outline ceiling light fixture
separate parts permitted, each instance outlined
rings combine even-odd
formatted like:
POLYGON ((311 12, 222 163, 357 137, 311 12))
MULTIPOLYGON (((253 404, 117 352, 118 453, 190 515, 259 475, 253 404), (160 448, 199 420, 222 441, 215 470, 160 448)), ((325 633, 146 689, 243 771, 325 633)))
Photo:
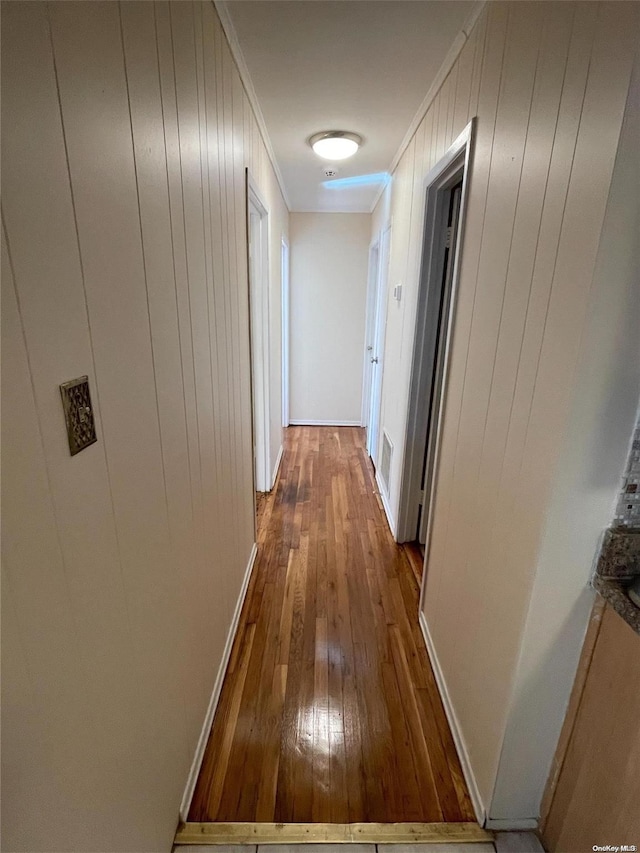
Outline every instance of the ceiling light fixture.
POLYGON ((342 131, 326 131, 314 135, 309 139, 309 143, 316 154, 324 159, 331 160, 343 160, 355 154, 362 143, 362 137, 354 133, 342 131))

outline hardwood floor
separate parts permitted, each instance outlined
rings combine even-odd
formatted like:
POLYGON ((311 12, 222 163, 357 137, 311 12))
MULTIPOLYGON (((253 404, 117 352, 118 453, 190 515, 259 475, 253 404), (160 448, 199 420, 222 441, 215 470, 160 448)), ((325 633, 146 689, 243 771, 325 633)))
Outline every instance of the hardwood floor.
POLYGON ((262 521, 271 495, 267 492, 256 492, 256 515, 257 529, 260 530, 262 526, 262 521))
POLYGON ((257 560, 190 811, 189 821, 319 823, 475 821, 474 815, 417 620, 418 586, 403 549, 395 544, 373 492, 376 488, 360 428, 292 427, 286 430, 285 454, 277 487, 261 508, 257 560))
POLYGON ((407 558, 415 578, 417 584, 419 585, 421 581, 424 565, 424 552, 419 543, 417 542, 409 542, 403 544, 402 547, 407 558))

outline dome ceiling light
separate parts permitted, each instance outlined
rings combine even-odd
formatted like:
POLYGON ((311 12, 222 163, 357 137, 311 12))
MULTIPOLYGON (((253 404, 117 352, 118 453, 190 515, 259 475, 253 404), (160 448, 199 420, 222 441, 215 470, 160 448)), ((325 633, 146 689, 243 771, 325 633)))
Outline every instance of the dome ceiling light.
POLYGON ((354 133, 342 131, 326 131, 314 135, 309 139, 309 143, 316 154, 326 160, 343 160, 355 154, 362 143, 362 137, 354 133))

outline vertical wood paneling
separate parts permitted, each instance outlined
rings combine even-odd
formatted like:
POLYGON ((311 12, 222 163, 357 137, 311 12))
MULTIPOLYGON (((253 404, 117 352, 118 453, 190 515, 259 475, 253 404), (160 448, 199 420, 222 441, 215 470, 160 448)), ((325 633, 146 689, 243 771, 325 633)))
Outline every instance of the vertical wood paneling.
MULTIPOLYGON (((233 150, 235 207, 235 246, 237 270, 236 289, 238 300, 238 329, 237 333, 239 377, 239 421, 242 433, 242 441, 239 447, 240 488, 244 491, 253 489, 252 438, 250 399, 251 392, 250 383, 251 374, 249 340, 249 292, 246 233, 247 229, 245 163, 243 118, 245 97, 240 78, 235 73, 232 78, 233 86, 233 120, 234 146, 233 150)), ((241 522, 243 534, 250 536, 254 527, 254 513, 252 505, 245 504, 241 522)), ((275 430, 279 437, 278 450, 281 444, 281 430, 275 430)), ((259 186, 269 184, 263 175, 259 186)), ((269 251, 277 251, 277 243, 269 251)))
MULTIPOLYGON (((9 6, 5 25, 11 42, 3 57, 3 115, 13 131, 3 135, 4 162, 11 162, 12 170, 3 172, 3 216, 11 236, 12 265, 20 285, 20 309, 38 416, 48 427, 42 434, 51 485, 57 510, 57 524, 65 544, 67 575, 82 646, 89 659, 105 660, 104 671, 88 685, 105 714, 103 726, 117 730, 127 712, 120 684, 133 682, 115 662, 122 659, 130 639, 104 448, 96 446, 87 452, 85 466, 69 466, 60 451, 66 452, 66 431, 60 414, 57 387, 60 375, 71 379, 81 366, 94 382, 93 355, 86 320, 86 307, 54 71, 45 7, 33 4, 24 17, 16 15, 16 6, 9 6), (24 78, 29 83, 26 94, 19 81, 24 78), (112 634, 107 627, 115 622, 119 629, 112 634), (31 55, 27 43, 38 48, 31 55), (34 239, 40 250, 32 249, 34 239)), ((94 388, 93 403, 99 421, 99 395, 94 388)))
MULTIPOLYGON (((17 743, 28 749, 17 755, 12 744, 6 757, 17 776, 12 786, 5 784, 6 808, 11 808, 18 821, 28 815, 31 798, 37 796, 42 820, 52 819, 63 805, 70 786, 65 785, 65 769, 78 763, 77 779, 88 790, 96 783, 89 758, 95 760, 101 748, 91 738, 91 695, 84 692, 85 668, 67 580, 67 571, 49 484, 41 426, 34 397, 31 371, 16 295, 15 284, 3 231, 2 262, 3 405, 6 410, 2 422, 3 470, 3 496, 11 495, 11 500, 3 500, 2 563, 3 600, 6 593, 13 612, 10 627, 20 632, 17 638, 10 629, 9 641, 22 660, 11 660, 3 642, 3 671, 10 676, 20 662, 24 668, 14 691, 12 682, 3 682, 3 702, 7 696, 10 712, 5 724, 14 724, 17 743), (42 756, 46 756, 55 778, 59 775, 60 783, 54 790, 40 771, 42 756), (31 535, 20 537, 17 532, 26 518, 31 535), (6 418, 6 411, 20 412, 20 418, 6 418), (26 620, 33 620, 32 631, 25 632, 26 620), (75 736, 67 737, 68 726, 75 736)), ((3 843, 16 849, 20 836, 12 826, 5 828, 3 843)), ((123 740, 132 736, 131 727, 124 721, 123 740)))
MULTIPOLYGON (((206 333, 210 368, 211 400, 209 447, 210 463, 209 497, 205 513, 213 539, 213 547, 217 548, 222 538, 222 532, 219 527, 221 507, 220 471, 221 463, 220 432, 214 428, 219 417, 217 409, 216 390, 219 386, 217 349, 212 341, 212 326, 215 303, 213 281, 212 232, 211 211, 209 201, 210 184, 209 159, 207 148, 207 116, 205 91, 202 4, 198 3, 193 5, 193 20, 199 145, 200 201, 202 213, 203 244, 206 296, 206 333)), ((207 620, 215 612, 217 602, 209 597, 207 620)))
MULTIPOLYGON (((408 249, 407 276, 416 280, 420 273, 421 255, 420 247, 423 224, 425 199, 424 186, 424 177, 428 171, 425 167, 425 135, 427 130, 423 121, 416 132, 413 169, 413 181, 411 191, 412 198, 411 211, 411 226, 408 249)), ((411 335, 408 333, 407 348, 410 349, 410 343, 411 335)))
MULTIPOLYGON (((382 410, 383 426, 399 449, 403 442, 417 291, 421 224, 415 220, 424 176, 471 117, 477 119, 440 454, 424 609, 482 798, 490 804, 540 540, 544 527, 556 460, 561 450, 574 373, 589 302, 589 290, 630 76, 638 13, 632 4, 493 3, 487 5, 413 139, 424 138, 423 157, 410 144, 400 161, 391 186, 374 215, 374 234, 388 205, 393 213, 391 283, 406 271, 403 305, 389 303, 382 410)), ((392 462, 390 505, 395 514, 399 499, 401 453, 392 462)))
MULTIPOLYGON (((194 366, 195 401, 198 447, 200 492, 198 496, 199 520, 201 527, 202 557, 200 563, 200 586, 207 591, 208 557, 215 546, 213 535, 213 523, 215 484, 212 375, 211 355, 209 337, 209 291, 205 253, 205 237, 198 87, 196 72, 196 42, 193 3, 169 4, 172 42, 172 59, 175 76, 176 110, 179 147, 178 152, 181 177, 190 324, 192 332, 192 355, 194 366)), ((199 597, 195 605, 201 626, 201 635, 206 639, 205 648, 210 651, 218 638, 206 629, 212 602, 208 593, 199 597)))
POLYGON ((446 138, 446 146, 448 147, 453 140, 454 119, 456 102, 458 97, 458 87, 459 65, 457 61, 449 73, 450 81, 450 94, 447 115, 446 138))
MULTIPOLYGON (((519 183, 518 196, 508 254, 506 277, 494 358, 475 488, 484 495, 484 512, 477 517, 473 532, 475 556, 480 573, 491 577, 490 567, 496 545, 500 548, 503 535, 502 520, 511 507, 504 506, 500 514, 498 510, 500 485, 519 361, 512 356, 518 351, 523 337, 536 252, 541 245, 530 236, 539 234, 545 196, 556 189, 548 184, 552 148, 556 132, 560 99, 573 21, 574 8, 566 6, 553 18, 553 24, 547 20, 539 55, 527 137, 519 183)), ((498 643, 497 626, 474 624, 474 630, 494 634, 494 643, 498 643)))
MULTIPOLYGON (((157 56, 162 102, 167 184, 168 184, 172 255, 180 342, 180 354, 189 461, 192 520, 190 534, 193 557, 192 568, 192 577, 198 577, 203 563, 203 547, 201 481, 194 356, 186 243, 186 231, 184 211, 184 196, 180 152, 170 10, 168 3, 157 3, 155 9, 157 56)), ((204 644, 203 626, 195 609, 192 616, 201 640, 204 644)), ((203 696, 206 692, 205 681, 203 676, 203 696)))
MULTIPOLYGON (((214 9, 211 3, 33 3, 3 4, 3 224, 3 402, 3 445, 12 458, 3 469, 3 604, 10 603, 7 643, 3 644, 5 731, 13 745, 3 756, 3 836, 10 849, 167 849, 254 539, 244 169, 249 167, 270 210, 273 255, 279 257, 281 235, 288 232, 288 215, 255 120, 214 9), (86 372, 90 379, 99 443, 70 459, 57 384, 86 372)), ((274 357, 276 376, 280 373, 278 339, 274 357)), ((272 288, 279 295, 278 265, 272 288)))
POLYGON ((585 3, 576 12, 564 80, 557 126, 550 161, 548 184, 539 231, 531 287, 527 305, 527 318, 520 346, 518 368, 501 477, 498 517, 509 511, 511 504, 510 495, 516 487, 536 377, 538 359, 547 311, 560 236, 585 91, 597 16, 597 6, 585 3))
MULTIPOLYGON (((213 9, 208 3, 202 9, 203 15, 202 28, 204 47, 203 56, 208 165, 208 200, 211 225, 211 267, 213 278, 213 313, 210 317, 212 343, 216 353, 217 373, 217 387, 224 387, 229 385, 229 363, 231 359, 227 330, 227 298, 228 280, 225 276, 222 245, 224 237, 223 202, 220 161, 223 149, 221 143, 218 126, 219 108, 216 65, 219 51, 216 42, 216 36, 219 25, 213 9)), ((233 436, 230 394, 216 396, 215 404, 216 432, 220 446, 220 454, 218 474, 221 494, 230 494, 232 487, 229 448, 233 436)), ((234 508, 228 501, 221 501, 219 521, 221 530, 234 530, 234 508)), ((232 563, 238 546, 226 536, 222 536, 219 559, 224 566, 232 563)))
MULTIPOLYGON (((237 257, 235 251, 235 239, 236 203, 234 183, 233 144, 233 95, 232 62, 229 49, 220 30, 219 52, 220 56, 220 94, 222 98, 222 108, 220 114, 222 125, 218 121, 218 132, 221 132, 224 156, 223 165, 223 183, 225 190, 225 197, 227 277, 228 282, 237 282, 237 257)), ((228 302, 229 320, 227 344, 231 354, 230 367, 230 376, 231 428, 234 435, 241 435, 240 428, 238 396, 240 392, 239 381, 238 320, 238 287, 228 287, 228 302)), ((238 455, 234 453, 232 482, 234 491, 240 489, 241 475, 238 455)), ((241 516, 238 505, 234 505, 234 520, 235 528, 239 535, 241 524, 241 516)))
POLYGON ((469 100, 471 92, 474 57, 478 36, 478 29, 477 25, 473 30, 461 53, 456 65, 457 73, 456 93, 453 106, 452 140, 456 138, 467 123, 469 111, 469 100))
MULTIPOLYGON (((479 66, 477 132, 474 149, 473 174, 468 197, 463 250, 460 263, 460 279, 474 281, 480 253, 487 196, 499 90, 502 70, 509 7, 504 4, 491 4, 486 15, 486 51, 479 66)), ((437 494, 435 505, 428 582, 431 592, 438 596, 450 528, 455 522, 453 507, 456 467, 454 462, 457 446, 460 409, 466 384, 466 364, 468 359, 471 322, 475 298, 474 286, 459 290, 446 400, 441 444, 437 494)), ((464 544, 460 536, 453 541, 460 546, 464 544)), ((431 601, 430 596, 427 600, 427 615, 431 601)), ((453 553, 448 559, 459 559, 453 553)))
POLYGON ((468 120, 478 115, 478 106, 480 86, 482 75, 488 29, 489 14, 483 14, 476 23, 473 32, 475 36, 474 55, 471 86, 469 100, 468 120))
MULTIPOLYGON (((157 175, 166 175, 167 169, 157 57, 154 10, 153 5, 126 4, 121 8, 123 41, 134 150, 134 156, 152 346, 171 549, 177 572, 176 601, 189 632, 176 637, 180 658, 180 674, 185 686, 189 683, 200 684, 200 697, 206 694, 206 686, 188 650, 200 639, 189 606, 190 567, 194 559, 190 535, 193 520, 190 488, 188 447, 180 353, 180 344, 167 180, 157 181, 157 175)), ((198 702, 187 708, 191 738, 196 737, 199 729, 198 702)))
MULTIPOLYGON (((454 557, 448 561, 452 578, 446 586, 441 586, 441 607, 429 616, 436 632, 442 626, 443 618, 449 618, 456 601, 463 595, 476 558, 476 525, 486 523, 486 504, 477 500, 478 490, 477 477, 503 297, 509 249, 512 234, 538 56, 542 17, 535 6, 527 5, 524 14, 511 15, 506 35, 506 47, 491 155, 480 251, 475 278, 475 292, 469 339, 469 355, 465 371, 465 388, 458 427, 454 471, 455 518, 464 518, 469 530, 469 536, 459 537, 457 523, 450 523, 446 551, 454 557)), ((466 664, 453 666, 449 679, 450 689, 458 696, 461 689, 482 689, 485 675, 466 658, 466 664)), ((495 744, 489 737, 476 744, 475 760, 486 772, 479 780, 484 790, 489 785, 496 761, 495 744)), ((485 626, 488 611, 480 601, 472 612, 463 614, 470 621, 469 630, 472 635, 483 630, 493 638, 492 626, 485 626)), ((478 729, 490 729, 496 716, 495 705, 478 710, 478 729)), ((503 695, 498 705, 506 710, 507 698, 503 695)), ((454 656, 451 649, 444 655, 447 662, 454 656)), ((492 574, 483 579, 490 585, 492 574)), ((507 681, 501 686, 508 691, 509 685, 507 681)), ((491 648, 491 658, 499 652, 491 648)))
MULTIPOLYGON (((176 783, 162 772, 167 764, 185 771, 189 762, 179 651, 171 633, 162 628, 175 618, 177 583, 171 559, 148 304, 119 11, 117 4, 99 3, 95 5, 51 4, 50 13, 62 113, 67 143, 70 179, 74 194, 80 250, 84 271, 90 324, 100 393, 103 436, 108 462, 133 642, 130 652, 135 663, 139 696, 140 748, 148 754, 148 769, 156 778, 157 797, 167 801, 176 796, 176 783), (167 732, 174 732, 173 738, 161 752, 153 748, 167 732), (154 708, 154 713, 143 719, 146 708, 154 708)), ((166 828, 169 820, 163 816, 161 827, 166 828)))

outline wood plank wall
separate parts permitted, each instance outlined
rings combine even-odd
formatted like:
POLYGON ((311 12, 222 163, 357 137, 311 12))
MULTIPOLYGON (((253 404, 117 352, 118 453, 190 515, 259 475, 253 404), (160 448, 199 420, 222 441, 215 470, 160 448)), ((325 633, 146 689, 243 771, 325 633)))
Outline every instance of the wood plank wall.
POLYGON ((211 2, 2 3, 2 129, 3 629, 3 844, 10 850, 170 850, 178 809, 254 540, 244 170, 248 166, 270 208, 275 396, 275 435, 280 436, 279 362, 280 242, 288 227, 288 214, 254 116, 211 2), (58 384, 88 373, 99 442, 73 458, 69 457, 58 384))
MULTIPOLYGON (((425 177, 470 119, 478 117, 446 400, 424 610, 484 806, 490 806, 510 705, 522 634, 558 456, 562 449, 599 242, 637 40, 639 10, 629 3, 489 2, 396 168, 391 184, 373 214, 374 237, 388 221, 392 222, 389 286, 404 283, 402 302, 388 301, 381 425, 397 448, 392 461, 389 506, 397 519, 422 240, 425 177)), ((540 754, 535 771, 540 794, 552 754, 540 754)), ((559 632, 569 619, 570 607, 556 614, 559 632)), ((528 813, 503 817, 535 818, 535 802, 528 813)), ((579 588, 586 586, 590 567, 587 563, 579 588)), ((559 685, 559 706, 567 703, 559 685)))

